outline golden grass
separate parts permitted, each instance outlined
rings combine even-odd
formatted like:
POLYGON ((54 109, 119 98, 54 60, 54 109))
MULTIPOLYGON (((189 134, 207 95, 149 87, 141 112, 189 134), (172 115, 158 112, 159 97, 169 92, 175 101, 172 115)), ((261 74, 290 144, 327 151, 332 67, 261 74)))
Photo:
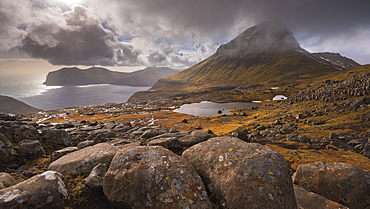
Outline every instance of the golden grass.
POLYGON ((279 152, 295 171, 299 165, 304 164, 308 164, 313 163, 319 161, 331 162, 336 163, 347 163, 355 165, 360 167, 366 170, 370 171, 370 159, 363 156, 363 155, 348 151, 344 151, 331 149, 311 149, 301 143, 295 142, 283 142, 285 143, 298 148, 296 149, 287 149, 277 145, 267 144, 265 145, 279 152))

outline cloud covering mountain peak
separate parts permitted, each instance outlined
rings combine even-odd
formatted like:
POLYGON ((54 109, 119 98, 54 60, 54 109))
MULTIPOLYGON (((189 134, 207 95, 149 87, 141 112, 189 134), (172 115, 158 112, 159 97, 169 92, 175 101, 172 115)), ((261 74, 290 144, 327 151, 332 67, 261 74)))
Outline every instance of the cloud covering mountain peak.
POLYGON ((228 42, 247 28, 258 23, 271 19, 281 18, 294 33, 298 41, 304 48, 314 51, 328 51, 339 52, 362 62, 369 62, 370 50, 368 46, 370 43, 369 2, 363 1, 350 2, 346 0, 316 0, 308 1, 300 0, 296 1, 288 0, 262 0, 257 2, 249 0, 158 0, 142 1, 120 0, 99 1, 95 0, 80 0, 78 4, 69 5, 58 0, 0 0, 0 58, 5 56, 8 50, 18 50, 31 56, 48 60, 51 64, 76 65, 116 65, 125 66, 148 65, 176 66, 181 67, 190 66, 206 58, 214 53, 219 46, 228 42))

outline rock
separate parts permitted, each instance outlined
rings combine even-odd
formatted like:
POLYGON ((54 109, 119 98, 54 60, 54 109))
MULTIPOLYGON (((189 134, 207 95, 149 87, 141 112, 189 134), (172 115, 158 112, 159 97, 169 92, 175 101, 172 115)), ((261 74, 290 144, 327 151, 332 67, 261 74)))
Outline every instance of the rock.
POLYGON ((161 209, 184 208, 211 208, 211 204, 208 197, 203 183, 196 171, 188 161, 162 147, 158 146, 149 147, 145 146, 140 146, 123 149, 116 154, 104 179, 103 188, 104 193, 108 199, 119 207, 124 208, 156 208, 161 209))
POLYGON ((163 130, 154 129, 150 129, 145 131, 144 131, 140 137, 140 138, 144 139, 148 139, 162 134, 167 132, 163 130))
POLYGON ((298 141, 304 143, 306 143, 310 141, 311 139, 305 135, 299 135, 298 137, 298 141))
POLYGON ((329 138, 331 140, 338 140, 339 138, 337 134, 335 133, 330 133, 329 138))
POLYGON ((86 140, 88 141, 83 141, 78 144, 77 146, 80 150, 81 149, 91 146, 95 145, 95 142, 92 140, 86 140))
POLYGON ((19 151, 21 155, 29 157, 37 156, 41 156, 46 153, 45 152, 42 146, 38 140, 23 140, 18 144, 19 148, 19 151))
POLYGON ((11 140, 17 143, 23 140, 37 140, 41 137, 40 136, 35 127, 31 125, 12 125, 10 128, 10 130, 13 134, 13 136, 11 140))
POLYGON ((62 173, 63 175, 80 174, 89 174, 94 167, 100 163, 105 164, 109 166, 112 159, 115 154, 120 146, 113 146, 107 143, 101 143, 96 145, 85 148, 68 154, 51 163, 48 169, 62 173))
POLYGON ((171 150, 171 151, 175 151, 177 149, 181 149, 183 148, 177 137, 164 137, 166 138, 161 138, 155 139, 146 144, 149 146, 161 146, 171 150))
POLYGON ((168 133, 163 134, 149 139, 148 146, 162 146, 176 153, 181 154, 183 150, 195 144, 199 143, 208 139, 216 135, 204 132, 198 131, 194 131, 189 134, 188 132, 168 133))
POLYGON ((342 163, 328 163, 320 161, 312 164, 308 164, 300 165, 293 177, 293 182, 310 191, 312 191, 336 202, 340 203, 349 207, 350 208, 370 208, 370 175, 368 171, 366 171, 359 167, 354 165, 342 163))
POLYGON ((0 172, 0 190, 10 186, 12 186, 18 183, 10 174, 4 172, 0 172))
POLYGON ((179 130, 172 128, 169 130, 169 133, 176 133, 181 132, 179 130))
POLYGON ((71 138, 69 134, 64 130, 59 130, 43 129, 41 133, 41 136, 43 140, 47 143, 55 144, 59 145, 70 146, 71 142, 71 138))
POLYGON ((182 123, 188 123, 190 122, 186 119, 184 119, 183 118, 182 123))
POLYGON ((216 137, 195 145, 184 151, 182 156, 190 161, 198 172, 215 202, 223 208, 244 208, 248 205, 248 208, 296 208, 296 205, 291 178, 289 172, 289 167, 281 155, 277 152, 269 148, 259 144, 245 142, 236 138, 226 137, 216 137))
POLYGON ((256 130, 259 131, 265 130, 268 128, 266 126, 260 125, 258 126, 257 126, 256 130))
POLYGON ((4 135, 0 133, 0 162, 2 162, 6 163, 10 162, 15 158, 16 154, 17 154, 8 138, 4 136, 4 135))
POLYGON ((345 206, 330 200, 320 195, 310 192, 299 186, 295 185, 294 186, 294 191, 297 203, 298 208, 301 209, 325 209, 329 208, 342 209, 347 209, 349 208, 345 206))
POLYGON ((61 174, 53 171, 48 171, 33 177, 27 180, 20 183, 1 190, 0 191, 0 208, 62 208, 67 206, 68 200, 68 192, 67 190, 61 174))
POLYGON ((126 132, 127 131, 133 128, 131 124, 129 123, 125 123, 127 124, 119 124, 113 129, 116 131, 126 132))
POLYGON ((69 153, 79 150, 78 147, 66 147, 66 148, 59 150, 53 152, 51 157, 54 161, 55 160, 69 153))
POLYGON ((91 188, 96 188, 101 190, 102 189, 104 177, 108 169, 108 168, 105 164, 101 164, 101 163, 96 166, 95 166, 89 175, 85 180, 86 184, 91 188))
POLYGON ((214 135, 199 131, 194 131, 189 134, 191 135, 185 136, 180 138, 179 141, 183 147, 189 147, 195 144, 199 143, 208 139, 214 136, 214 135))
POLYGON ((317 125, 321 125, 326 123, 320 120, 314 119, 309 119, 305 122, 314 126, 317 125))
POLYGON ((115 138, 116 136, 116 134, 114 132, 108 131, 109 132, 97 134, 93 139, 93 141, 95 144, 108 141, 110 137, 111 138, 115 138))

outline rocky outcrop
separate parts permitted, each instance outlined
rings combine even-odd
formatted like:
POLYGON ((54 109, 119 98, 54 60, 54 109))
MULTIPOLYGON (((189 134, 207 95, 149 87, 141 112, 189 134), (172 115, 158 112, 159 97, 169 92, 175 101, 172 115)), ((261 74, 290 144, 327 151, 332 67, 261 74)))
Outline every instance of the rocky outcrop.
POLYGON ((191 162, 202 178, 210 195, 218 204, 224 208, 244 208, 248 205, 248 208, 296 208, 296 202, 294 196, 292 183, 289 172, 289 168, 281 155, 275 151, 262 145, 244 142, 236 138, 224 137, 217 137, 195 145, 184 151, 182 156, 191 162))
POLYGON ((344 101, 351 97, 359 97, 359 101, 353 102, 349 101, 349 103, 344 102, 339 105, 343 108, 356 109, 362 105, 366 105, 370 104, 369 98, 367 98, 370 94, 370 73, 357 76, 353 76, 352 78, 342 81, 327 80, 320 85, 322 86, 316 87, 308 88, 292 95, 285 101, 291 104, 301 102, 314 100, 324 102, 333 102, 344 101), (366 98, 360 98, 364 96, 366 98))
POLYGON ((160 209, 185 208, 211 208, 211 204, 203 183, 197 172, 188 161, 162 147, 157 146, 147 147, 141 146, 139 147, 129 147, 118 152, 115 156, 105 177, 103 185, 104 193, 108 199, 120 207, 127 208, 156 208, 160 209))
POLYGON ((62 208, 67 206, 69 196, 68 195, 68 191, 64 182, 62 175, 56 172, 52 171, 48 171, 33 177, 21 183, 8 187, 4 189, 0 190, 0 208, 62 208))
POLYGON ((293 177, 294 183, 310 191, 312 191, 334 201, 342 204, 351 208, 370 208, 370 173, 359 167, 350 164, 340 163, 335 163, 317 162, 313 164, 300 165, 293 177))

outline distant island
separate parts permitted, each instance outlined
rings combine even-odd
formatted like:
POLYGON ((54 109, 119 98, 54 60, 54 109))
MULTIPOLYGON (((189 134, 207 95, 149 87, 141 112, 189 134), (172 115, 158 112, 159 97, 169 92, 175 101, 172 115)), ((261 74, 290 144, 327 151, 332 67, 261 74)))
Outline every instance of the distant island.
POLYGON ((93 67, 86 69, 80 69, 76 67, 70 68, 62 68, 58 70, 48 73, 46 80, 43 84, 49 86, 63 86, 80 85, 103 84, 125 85, 130 86, 152 86, 155 82, 161 78, 171 75, 179 71, 165 67, 149 67, 142 70, 137 71, 128 73, 122 72, 112 71, 105 68, 99 67, 93 67))
POLYGON ((0 94, 0 112, 5 113, 24 114, 34 113, 42 110, 38 109, 26 104, 27 103, 22 102, 11 97, 5 96, 1 96, 0 94))

